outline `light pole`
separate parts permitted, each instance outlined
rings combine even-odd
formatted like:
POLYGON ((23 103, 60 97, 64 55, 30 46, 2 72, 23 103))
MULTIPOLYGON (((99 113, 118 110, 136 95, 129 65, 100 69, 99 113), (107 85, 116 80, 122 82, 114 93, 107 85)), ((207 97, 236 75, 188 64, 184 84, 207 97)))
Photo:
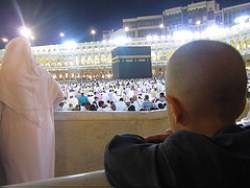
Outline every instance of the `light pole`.
POLYGON ((195 24, 198 26, 201 25, 201 21, 199 20, 197 20, 195 24))
POLYGON ((93 41, 95 41, 96 30, 95 29, 91 29, 90 33, 92 36, 93 41))
POLYGON ((124 32, 129 32, 129 27, 127 26, 125 26, 124 30, 126 31, 124 32))
POLYGON ((195 27, 196 25, 195 30, 198 30, 199 34, 201 33, 201 20, 197 20, 195 23, 195 27))
POLYGON ((124 30, 126 34, 126 37, 128 37, 128 33, 130 29, 128 28, 130 27, 126 26, 125 25, 124 30))
POLYGON ((19 30, 19 34, 22 36, 28 38, 26 39, 30 39, 34 38, 34 37, 30 28, 23 26, 24 27, 20 27, 19 30))
POLYGON ((30 39, 34 41, 35 39, 36 38, 32 35, 31 34, 30 39))
POLYGON ((164 29, 164 24, 162 22, 159 26, 160 29, 164 29))
POLYGON ((163 35, 165 33, 164 30, 165 27, 163 23, 162 22, 159 26, 159 27, 161 31, 159 32, 163 35))
POLYGON ((59 35, 62 39, 63 38, 65 37, 65 34, 62 32, 60 32, 59 35))

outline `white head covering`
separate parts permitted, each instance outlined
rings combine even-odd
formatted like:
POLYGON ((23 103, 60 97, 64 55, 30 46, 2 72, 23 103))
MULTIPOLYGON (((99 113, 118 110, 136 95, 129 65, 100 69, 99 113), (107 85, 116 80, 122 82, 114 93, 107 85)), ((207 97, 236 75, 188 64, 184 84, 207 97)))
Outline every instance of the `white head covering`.
POLYGON ((21 37, 11 40, 6 47, 6 51, 3 58, 2 68, 0 71, 0 101, 16 112, 21 114, 30 120, 35 122, 39 121, 39 111, 49 110, 53 107, 53 103, 58 97, 58 96, 62 97, 62 93, 59 86, 49 73, 41 67, 35 63, 34 59, 31 53, 31 49, 30 44, 27 39, 21 37))

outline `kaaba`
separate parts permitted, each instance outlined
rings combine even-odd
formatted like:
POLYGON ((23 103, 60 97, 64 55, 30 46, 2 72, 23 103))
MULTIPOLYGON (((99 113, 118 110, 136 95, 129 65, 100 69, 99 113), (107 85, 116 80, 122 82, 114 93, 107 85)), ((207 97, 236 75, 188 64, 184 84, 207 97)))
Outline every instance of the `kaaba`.
POLYGON ((151 52, 151 47, 147 46, 136 46, 131 47, 119 47, 115 48, 112 52, 112 66, 113 78, 116 79, 121 79, 142 78, 152 78, 152 73, 151 52))

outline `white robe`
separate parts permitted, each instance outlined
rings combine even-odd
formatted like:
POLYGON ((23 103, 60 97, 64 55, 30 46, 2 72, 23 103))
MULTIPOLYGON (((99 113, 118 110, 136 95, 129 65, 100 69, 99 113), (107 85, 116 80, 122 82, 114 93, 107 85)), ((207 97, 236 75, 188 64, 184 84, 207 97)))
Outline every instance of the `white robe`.
POLYGON ((0 101, 1 111, 0 142, 1 160, 6 176, 8 184, 25 182, 50 178, 54 176, 55 150, 54 120, 53 109, 63 98, 63 95, 58 84, 49 74, 33 61, 31 54, 30 48, 26 40, 22 38, 18 38, 11 41, 7 47, 5 55, 3 59, 2 69, 0 72, 0 101))
POLYGON ((127 106, 124 101, 119 101, 115 104, 116 106, 116 111, 120 112, 125 111, 127 111, 127 106))

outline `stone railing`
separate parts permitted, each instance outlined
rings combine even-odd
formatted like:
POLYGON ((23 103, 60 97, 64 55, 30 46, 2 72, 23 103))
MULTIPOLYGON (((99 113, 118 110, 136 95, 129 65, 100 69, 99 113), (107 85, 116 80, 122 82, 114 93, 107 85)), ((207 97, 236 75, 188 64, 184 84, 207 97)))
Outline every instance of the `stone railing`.
POLYGON ((61 112, 55 113, 56 149, 56 161, 55 176, 62 176, 103 169, 103 155, 106 144, 111 140, 114 135, 124 133, 130 133, 145 136, 156 134, 165 130, 168 126, 168 121, 166 111, 160 111, 158 112, 116 112, 112 113, 98 112, 88 112, 84 113, 78 112, 61 112))
MULTIPOLYGON (((55 112, 55 119, 56 156, 55 167, 55 177, 71 175, 103 169, 103 154, 107 143, 111 140, 114 135, 118 134, 127 133, 138 134, 143 136, 147 136, 159 133, 168 128, 168 120, 166 111, 159 111, 155 112, 105 112, 55 112)), ((4 180, 2 180, 2 173, 0 169, 0 185, 4 185, 4 180)))
MULTIPOLYGON (((41 182, 46 184, 49 182, 54 183, 67 181, 70 184, 72 180, 83 183, 82 180, 86 181, 83 173, 103 169, 103 155, 106 145, 114 135, 118 134, 127 133, 138 134, 143 136, 147 136, 159 133, 168 128, 168 117, 166 111, 158 111, 154 112, 116 112, 110 113, 106 112, 55 112, 55 119, 56 155, 55 173, 56 177, 67 176, 62 178, 41 182), (77 176, 68 176, 68 175, 80 174, 77 176), (79 178, 76 177, 83 177, 83 179, 79 178)), ((247 107, 241 117, 244 117, 248 111, 249 107, 247 107)), ((5 183, 1 180, 2 174, 0 170, 0 185, 5 183)))
POLYGON ((26 187, 52 187, 92 187, 103 187, 108 188, 112 186, 108 183, 108 182, 105 175, 104 170, 101 170, 97 171, 86 173, 79 174, 67 176, 60 177, 44 180, 30 182, 19 184, 12 185, 8 186, 3 186, 7 188, 26 187))

